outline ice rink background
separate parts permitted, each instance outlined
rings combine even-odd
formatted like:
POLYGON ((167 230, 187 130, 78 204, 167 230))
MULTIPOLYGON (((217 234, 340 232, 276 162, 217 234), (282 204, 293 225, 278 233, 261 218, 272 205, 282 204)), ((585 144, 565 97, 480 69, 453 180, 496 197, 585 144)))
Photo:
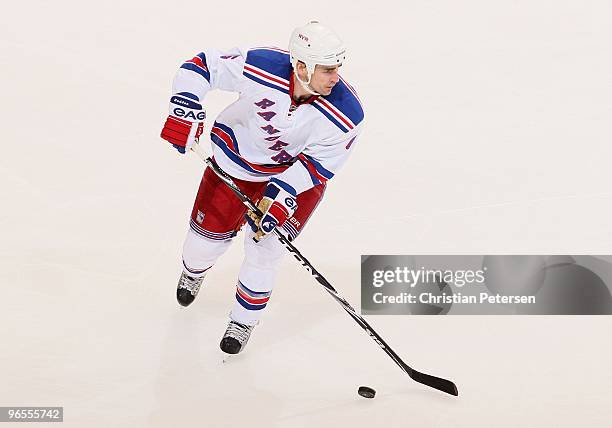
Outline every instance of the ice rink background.
MULTIPOLYGON (((1 238, 0 406, 65 406, 65 427, 251 426, 255 427, 358 426, 606 426, 611 418, 610 317, 368 317, 372 324, 406 362, 421 370, 455 380, 461 397, 449 397, 411 382, 293 260, 287 258, 263 323, 256 329, 246 353, 223 365, 218 345, 232 300, 242 249, 238 241, 211 273, 199 298, 188 310, 178 306, 174 299, 182 242, 203 165, 196 156, 180 157, 157 136, 166 114, 171 80, 181 62, 206 47, 285 45, 292 28, 314 18, 333 26, 348 44, 349 58, 341 73, 356 87, 366 108, 367 127, 351 160, 330 186, 326 198, 297 245, 353 305, 358 305, 360 254, 527 254, 532 253, 609 254, 611 249, 612 179, 609 173, 612 107, 611 5, 605 1, 332 1, 262 2, 26 1, 7 5, 0 19, 0 73, 2 77, 1 238), (372 385, 379 393, 373 401, 356 396, 358 385, 372 385)), ((206 103, 211 119, 233 98, 233 94, 211 93, 206 103)))

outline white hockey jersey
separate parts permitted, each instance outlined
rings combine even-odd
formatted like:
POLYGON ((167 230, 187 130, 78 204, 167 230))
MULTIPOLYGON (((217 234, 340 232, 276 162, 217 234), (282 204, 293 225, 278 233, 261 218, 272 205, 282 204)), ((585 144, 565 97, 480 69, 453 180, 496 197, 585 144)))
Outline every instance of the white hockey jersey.
POLYGON ((332 178, 347 159, 361 130, 364 114, 360 101, 354 89, 341 78, 328 96, 313 96, 304 103, 296 105, 291 96, 293 89, 292 69, 288 52, 277 48, 236 49, 225 52, 207 49, 184 63, 178 71, 173 83, 173 94, 185 92, 196 95, 201 102, 210 88, 238 92, 240 98, 219 114, 211 131, 214 159, 224 171, 236 178, 252 181, 266 181, 273 176, 291 185, 298 194, 332 178))

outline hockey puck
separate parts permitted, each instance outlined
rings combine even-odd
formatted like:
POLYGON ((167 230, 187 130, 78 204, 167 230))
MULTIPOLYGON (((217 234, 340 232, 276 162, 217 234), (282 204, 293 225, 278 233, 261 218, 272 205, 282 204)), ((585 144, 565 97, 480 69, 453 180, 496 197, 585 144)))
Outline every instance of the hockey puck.
POLYGON ((372 388, 365 386, 360 386, 358 389, 358 394, 366 398, 370 398, 370 399, 375 397, 376 391, 372 388))

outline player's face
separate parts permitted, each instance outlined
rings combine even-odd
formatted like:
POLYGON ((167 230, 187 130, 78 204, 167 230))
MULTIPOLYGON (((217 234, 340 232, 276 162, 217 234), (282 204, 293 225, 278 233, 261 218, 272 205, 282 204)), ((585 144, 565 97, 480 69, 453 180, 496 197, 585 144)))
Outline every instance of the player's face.
POLYGON ((336 84, 339 80, 339 75, 338 73, 340 65, 332 66, 328 66, 316 65, 315 70, 311 78, 310 87, 315 91, 322 95, 329 95, 336 84))

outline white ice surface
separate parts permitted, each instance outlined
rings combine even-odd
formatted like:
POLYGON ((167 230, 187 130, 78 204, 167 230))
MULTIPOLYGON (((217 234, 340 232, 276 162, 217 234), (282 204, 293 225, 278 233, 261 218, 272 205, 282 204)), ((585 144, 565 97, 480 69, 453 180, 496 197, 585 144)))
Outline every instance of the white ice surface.
MULTIPOLYGON (((333 26, 346 40, 350 54, 342 73, 356 86, 366 107, 367 127, 352 158, 337 179, 297 245, 352 304, 359 305, 359 255, 364 254, 610 253, 612 104, 611 5, 606 1, 326 1, 297 2, 93 1, 15 1, 5 5, 0 20, 1 131, 0 298, 0 406, 65 406, 65 426, 74 427, 314 427, 354 426, 537 427, 610 426, 612 393, 610 317, 369 317, 373 325, 405 361, 418 369, 455 380, 462 396, 453 398, 413 383, 292 259, 287 259, 264 321, 256 330, 246 352, 222 365, 218 344, 232 300, 242 249, 238 242, 212 271, 199 299, 187 310, 178 306, 174 298, 182 241, 203 164, 194 156, 181 158, 158 137, 166 112, 171 79, 179 63, 206 46, 284 45, 293 27, 315 17, 333 26), (373 401, 357 397, 357 386, 370 385, 379 392, 373 401)), ((206 102, 211 119, 233 98, 233 94, 212 93, 206 102)))

